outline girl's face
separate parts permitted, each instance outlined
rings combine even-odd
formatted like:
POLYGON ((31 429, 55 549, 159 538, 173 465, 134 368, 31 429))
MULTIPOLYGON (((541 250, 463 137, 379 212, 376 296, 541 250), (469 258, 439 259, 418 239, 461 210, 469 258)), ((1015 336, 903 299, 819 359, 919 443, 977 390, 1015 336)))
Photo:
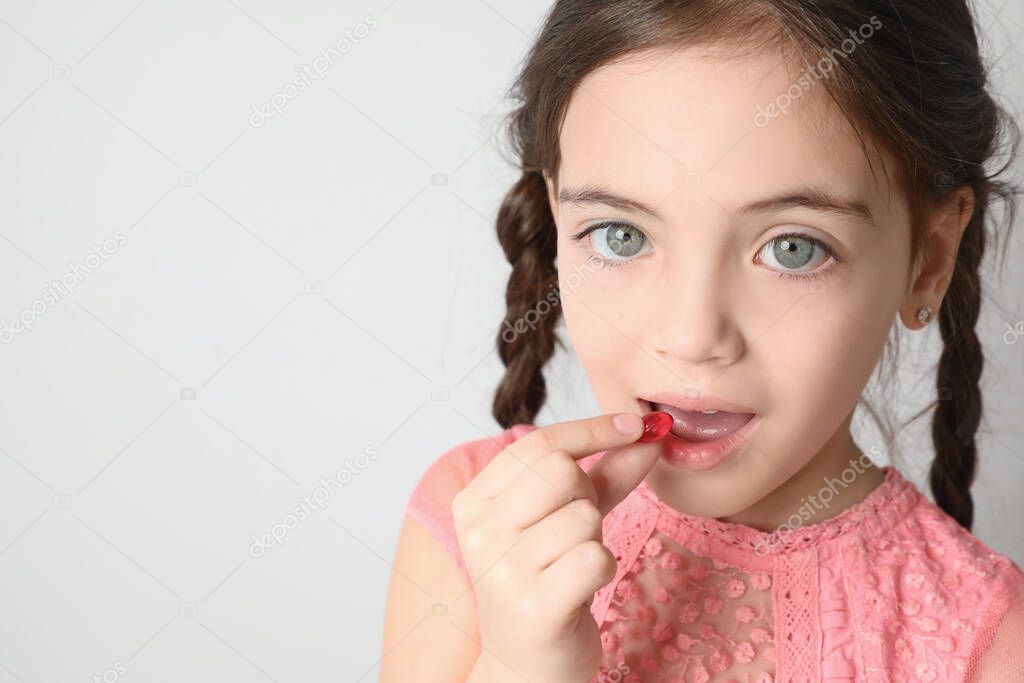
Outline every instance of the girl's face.
POLYGON ((744 512, 790 479, 802 496, 821 486, 821 472, 839 472, 860 454, 848 433, 854 407, 880 356, 887 334, 907 292, 910 238, 907 205, 879 178, 873 177, 853 130, 832 106, 822 83, 790 89, 800 78, 775 55, 721 61, 699 50, 639 55, 589 74, 575 91, 561 129, 558 193, 548 178, 549 197, 558 228, 558 267, 565 324, 603 412, 650 412, 639 397, 662 391, 721 398, 752 408, 763 420, 745 447, 717 467, 702 471, 680 470, 659 459, 647 481, 669 491, 679 509, 704 516, 725 517, 744 512), (621 200, 571 200, 583 190, 600 190, 621 200), (577 241, 573 236, 592 226, 602 226, 577 241), (788 114, 768 105, 788 100, 788 114))

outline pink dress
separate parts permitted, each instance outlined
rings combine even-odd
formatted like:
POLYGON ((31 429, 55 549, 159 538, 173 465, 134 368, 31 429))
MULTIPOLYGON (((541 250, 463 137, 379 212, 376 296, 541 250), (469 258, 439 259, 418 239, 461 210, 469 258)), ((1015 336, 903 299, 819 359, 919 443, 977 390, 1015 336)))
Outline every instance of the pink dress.
MULTIPOLYGON (((993 551, 922 495, 897 469, 886 465, 884 482, 859 502, 821 523, 796 528, 783 537, 742 525, 687 514, 667 506, 643 482, 603 519, 603 540, 619 560, 615 578, 597 592, 590 609, 601 631, 604 660, 592 683, 641 682, 871 682, 1024 681, 1024 573, 1012 560, 993 551)), ((450 499, 508 444, 536 427, 519 423, 495 437, 472 440, 447 450, 430 465, 410 496, 405 512, 425 526, 468 578, 450 513, 450 499)), ((585 471, 603 454, 598 452, 579 461, 585 471)))

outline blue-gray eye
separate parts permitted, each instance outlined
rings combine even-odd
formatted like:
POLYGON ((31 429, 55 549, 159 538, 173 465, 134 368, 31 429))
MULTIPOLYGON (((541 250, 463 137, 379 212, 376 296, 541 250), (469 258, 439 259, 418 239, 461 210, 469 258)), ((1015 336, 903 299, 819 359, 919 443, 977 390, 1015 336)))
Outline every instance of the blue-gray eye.
POLYGON ((604 258, 617 259, 627 259, 636 255, 642 248, 646 240, 645 235, 636 227, 626 224, 613 222, 600 224, 591 229, 591 244, 597 253, 604 258), (603 250, 601 245, 602 237, 605 244, 603 250))
POLYGON ((811 270, 819 265, 831 255, 829 247, 818 240, 809 237, 796 234, 787 234, 775 238, 763 246, 761 257, 763 262, 770 267, 777 267, 787 271, 811 270))

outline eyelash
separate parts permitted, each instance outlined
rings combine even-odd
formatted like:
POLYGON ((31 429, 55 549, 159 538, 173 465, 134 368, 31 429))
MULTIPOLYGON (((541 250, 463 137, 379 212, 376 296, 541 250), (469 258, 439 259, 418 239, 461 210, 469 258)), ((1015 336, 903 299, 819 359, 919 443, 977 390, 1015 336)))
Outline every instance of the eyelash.
MULTIPOLYGON (((843 262, 834 249, 828 244, 805 233, 793 231, 781 234, 772 238, 771 242, 782 240, 789 237, 797 237, 811 242, 819 247, 833 259, 833 263, 825 268, 805 273, 799 273, 775 271, 778 277, 799 280, 823 279, 837 265, 843 262)), ((617 221, 605 221, 590 226, 570 237, 577 243, 595 230, 613 225, 625 225, 631 227, 635 227, 628 223, 617 221)), ((633 264, 633 259, 619 261, 609 260, 605 261, 604 266, 619 267, 633 264)))

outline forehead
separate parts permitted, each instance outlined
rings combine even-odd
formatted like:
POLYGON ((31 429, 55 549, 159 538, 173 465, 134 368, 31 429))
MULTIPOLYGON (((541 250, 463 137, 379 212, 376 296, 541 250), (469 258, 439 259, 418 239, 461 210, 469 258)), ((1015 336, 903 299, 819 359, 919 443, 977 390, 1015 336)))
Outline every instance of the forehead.
POLYGON ((860 195, 883 208, 886 200, 875 197, 879 190, 855 133, 831 100, 823 84, 773 51, 736 57, 694 48, 646 53, 595 70, 582 81, 572 96, 560 134, 561 185, 595 182, 638 194, 656 203, 699 173, 701 187, 710 193, 714 188, 737 198, 757 195, 786 186, 803 184, 825 186, 839 193, 860 195), (768 108, 770 104, 783 102, 791 96, 787 115, 768 108), (776 111, 775 117, 765 117, 767 111, 776 111), (803 89, 801 77, 811 84, 803 89))

